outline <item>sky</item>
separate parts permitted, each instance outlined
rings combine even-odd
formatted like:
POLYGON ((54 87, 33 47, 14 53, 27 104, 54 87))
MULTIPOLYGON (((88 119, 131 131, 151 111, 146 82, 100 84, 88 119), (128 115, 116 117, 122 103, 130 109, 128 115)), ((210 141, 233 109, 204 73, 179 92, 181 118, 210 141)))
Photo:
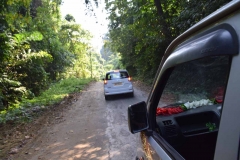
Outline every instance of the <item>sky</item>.
POLYGON ((96 8, 94 4, 93 12, 90 12, 86 7, 85 0, 63 0, 63 3, 60 8, 61 9, 61 13, 63 18, 68 14, 72 15, 75 19, 77 23, 81 25, 84 29, 89 30, 94 37, 92 40, 93 47, 98 51, 100 50, 103 44, 102 38, 104 35, 108 30, 108 20, 106 20, 107 15, 105 9, 104 10, 105 4, 104 0, 98 0, 99 4, 98 8, 96 8), (96 16, 93 15, 95 14, 96 16))

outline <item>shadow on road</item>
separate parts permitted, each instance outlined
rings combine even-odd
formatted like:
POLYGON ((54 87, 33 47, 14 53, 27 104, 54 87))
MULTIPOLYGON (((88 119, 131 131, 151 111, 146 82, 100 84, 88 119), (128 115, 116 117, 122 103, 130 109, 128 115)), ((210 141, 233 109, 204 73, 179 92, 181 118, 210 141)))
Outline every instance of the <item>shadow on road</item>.
POLYGON ((119 100, 122 99, 127 99, 134 98, 130 95, 132 94, 121 94, 117 95, 112 95, 107 98, 109 99, 105 101, 119 100))

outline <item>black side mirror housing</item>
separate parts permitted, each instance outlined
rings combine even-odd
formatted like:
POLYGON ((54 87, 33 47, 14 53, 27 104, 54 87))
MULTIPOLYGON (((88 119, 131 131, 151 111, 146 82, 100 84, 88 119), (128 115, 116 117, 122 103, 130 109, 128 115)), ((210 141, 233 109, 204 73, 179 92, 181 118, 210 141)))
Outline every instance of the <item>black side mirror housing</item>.
POLYGON ((134 134, 142 131, 148 129, 149 125, 148 122, 147 111, 146 102, 143 101, 136 104, 130 105, 128 108, 128 124, 130 132, 134 134))

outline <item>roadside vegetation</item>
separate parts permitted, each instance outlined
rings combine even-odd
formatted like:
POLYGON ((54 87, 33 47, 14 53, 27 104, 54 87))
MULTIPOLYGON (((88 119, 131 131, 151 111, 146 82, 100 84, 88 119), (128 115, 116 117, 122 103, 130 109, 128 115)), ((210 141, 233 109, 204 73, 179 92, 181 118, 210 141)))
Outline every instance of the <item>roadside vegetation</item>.
MULTIPOLYGON (((120 53, 122 65, 128 70, 130 74, 149 84, 151 84, 154 78, 163 55, 169 44, 179 35, 208 15, 230 1, 230 0, 187 0, 113 0, 106 0, 106 8, 109 14, 108 20, 110 20, 108 38, 106 45, 113 52, 120 53)), ((90 3, 92 0, 86 0, 90 3)))
MULTIPOLYGON (((0 123, 4 123, 10 121, 14 122, 22 117, 30 120, 27 110, 31 108, 49 105, 59 101, 64 94, 62 94, 63 90, 72 91, 70 86, 74 85, 76 79, 83 81, 86 79, 101 79, 106 71, 113 69, 127 69, 131 76, 146 83, 151 84, 153 80, 165 50, 174 38, 206 16, 228 2, 229 0, 208 1, 206 0, 177 1, 167 0, 152 0, 148 1, 138 0, 120 0, 110 1, 106 0, 106 9, 109 13, 108 17, 109 21, 109 31, 103 39, 105 43, 100 53, 93 48, 90 43, 92 35, 75 22, 75 18, 69 14, 62 18, 60 7, 64 0, 1 0, 0 5, 0 118, 0 123), (53 90, 53 86, 62 84, 61 89, 53 90), (44 99, 44 93, 47 98, 51 99, 44 99), (57 91, 61 91, 59 96, 57 91)), ((98 0, 86 0, 85 2, 90 11, 94 13, 93 5, 98 6, 98 0)))
POLYGON ((71 94, 81 92, 87 84, 94 80, 92 79, 87 79, 71 78, 67 78, 69 79, 64 79, 50 85, 49 89, 42 92, 39 96, 35 97, 32 99, 22 99, 22 101, 13 105, 6 110, 1 111, 0 114, 0 124, 9 123, 23 122, 30 121, 36 116, 40 114, 46 109, 48 109, 51 105, 56 104, 60 102, 65 98, 69 96, 71 96, 71 94))
POLYGON ((89 82, 90 79, 100 79, 105 71, 104 66, 106 62, 96 50, 90 42, 92 36, 88 31, 83 29, 80 24, 76 23, 74 17, 68 14, 63 18, 60 11, 61 0, 26 0, 22 1, 16 0, 1 0, 0 5, 0 123, 5 123, 7 122, 16 123, 19 119, 28 120, 32 118, 31 110, 38 110, 38 107, 49 105, 59 102, 63 97, 74 91, 75 87, 79 87, 79 92, 83 85, 89 82))

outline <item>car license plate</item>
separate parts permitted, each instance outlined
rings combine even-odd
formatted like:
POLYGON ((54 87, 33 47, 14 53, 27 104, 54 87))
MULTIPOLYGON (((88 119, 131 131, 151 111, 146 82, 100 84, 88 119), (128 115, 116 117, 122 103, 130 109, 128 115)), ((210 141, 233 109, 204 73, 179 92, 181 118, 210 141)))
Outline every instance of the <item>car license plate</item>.
POLYGON ((113 84, 116 86, 122 85, 122 82, 118 82, 113 84))

